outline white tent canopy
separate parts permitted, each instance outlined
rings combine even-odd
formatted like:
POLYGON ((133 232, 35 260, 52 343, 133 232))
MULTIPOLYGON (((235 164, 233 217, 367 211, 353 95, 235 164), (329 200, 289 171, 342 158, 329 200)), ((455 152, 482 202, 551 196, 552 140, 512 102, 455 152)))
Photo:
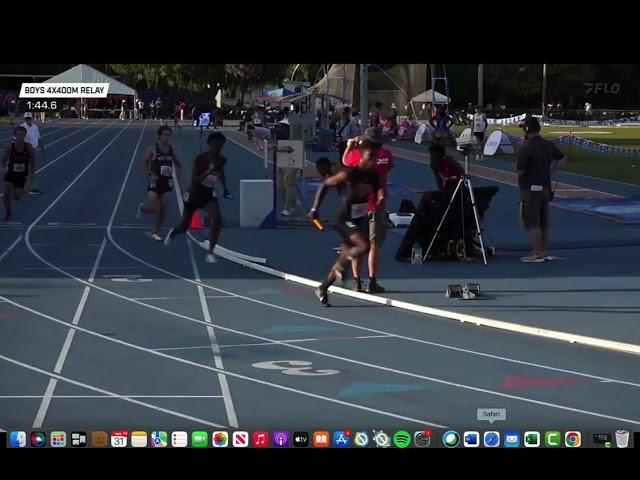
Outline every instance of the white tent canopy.
POLYGON ((416 96, 411 99, 412 102, 421 102, 446 103, 450 103, 451 99, 440 93, 431 89, 430 89, 416 96))
POLYGON ((132 88, 112 78, 92 67, 84 64, 80 64, 60 74, 45 81, 44 83, 109 83, 108 95, 125 95, 136 96, 136 91, 132 88))

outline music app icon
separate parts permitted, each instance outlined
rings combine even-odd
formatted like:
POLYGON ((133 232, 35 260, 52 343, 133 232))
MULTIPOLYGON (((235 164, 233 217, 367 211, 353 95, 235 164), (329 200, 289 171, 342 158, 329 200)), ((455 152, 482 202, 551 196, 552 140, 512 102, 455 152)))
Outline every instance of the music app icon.
POLYGON ((253 435, 253 446, 256 448, 267 448, 269 445, 269 433, 264 431, 259 431, 261 432, 254 432, 253 435))

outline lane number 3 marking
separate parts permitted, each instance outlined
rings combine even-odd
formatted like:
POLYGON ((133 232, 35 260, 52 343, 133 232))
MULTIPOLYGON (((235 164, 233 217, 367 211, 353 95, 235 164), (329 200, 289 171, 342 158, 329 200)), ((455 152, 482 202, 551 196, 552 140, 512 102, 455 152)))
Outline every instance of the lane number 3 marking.
POLYGON ((310 376, 323 376, 339 374, 340 370, 328 369, 323 369, 315 370, 312 366, 312 362, 291 360, 281 360, 277 361, 256 362, 252 366, 256 368, 271 370, 281 370, 281 373, 287 375, 310 376))

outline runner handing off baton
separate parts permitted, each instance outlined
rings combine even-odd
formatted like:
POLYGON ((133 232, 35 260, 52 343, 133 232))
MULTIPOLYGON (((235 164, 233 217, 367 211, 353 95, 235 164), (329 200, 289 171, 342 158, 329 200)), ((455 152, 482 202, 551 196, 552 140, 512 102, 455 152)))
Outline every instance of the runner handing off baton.
POLYGON ((377 153, 381 145, 370 137, 360 137, 357 145, 361 152, 360 164, 356 167, 347 171, 343 170, 323 181, 318 190, 309 217, 315 224, 319 216, 318 210, 329 188, 341 188, 342 206, 335 227, 343 241, 339 258, 317 290, 316 295, 324 306, 330 307, 328 299, 328 289, 337 279, 341 279, 346 267, 353 259, 358 258, 367 253, 370 247, 369 242, 367 208, 370 195, 375 192, 378 205, 384 201, 384 189, 381 185, 379 175, 375 169, 377 153))

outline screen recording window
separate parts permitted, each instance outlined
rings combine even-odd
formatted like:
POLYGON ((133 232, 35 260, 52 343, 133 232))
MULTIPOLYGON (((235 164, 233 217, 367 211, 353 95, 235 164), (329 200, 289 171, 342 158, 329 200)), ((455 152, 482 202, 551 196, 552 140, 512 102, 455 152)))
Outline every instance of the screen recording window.
POLYGON ((624 82, 640 72, 639 65, 464 64, 123 64, 21 64, 0 66, 1 219, 0 224, 0 448, 342 449, 633 448, 640 443, 640 338, 636 297, 638 240, 636 226, 640 224, 640 102, 636 86, 624 82))

